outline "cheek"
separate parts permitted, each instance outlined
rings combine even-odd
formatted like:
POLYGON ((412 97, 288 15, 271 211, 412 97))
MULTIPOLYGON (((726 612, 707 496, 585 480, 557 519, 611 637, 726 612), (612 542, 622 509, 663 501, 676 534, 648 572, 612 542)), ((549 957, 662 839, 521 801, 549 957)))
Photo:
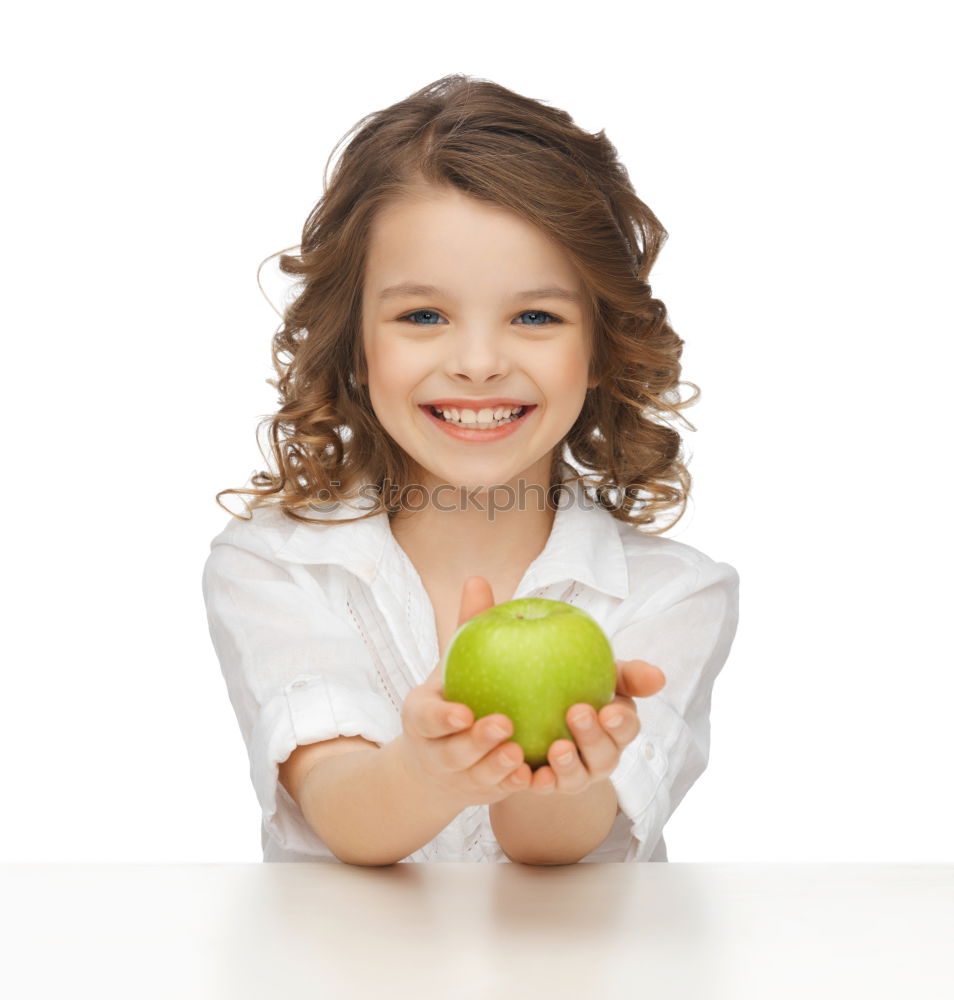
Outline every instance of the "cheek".
POLYGON ((426 374, 416 353, 397 344, 379 341, 366 344, 366 354, 368 370, 368 383, 373 399, 376 394, 381 397, 408 397, 426 374))
POLYGON ((549 358, 541 370, 541 377, 546 379, 546 384, 552 393, 559 391, 575 397, 576 395, 585 394, 588 375, 588 354, 583 348, 562 351, 549 358))

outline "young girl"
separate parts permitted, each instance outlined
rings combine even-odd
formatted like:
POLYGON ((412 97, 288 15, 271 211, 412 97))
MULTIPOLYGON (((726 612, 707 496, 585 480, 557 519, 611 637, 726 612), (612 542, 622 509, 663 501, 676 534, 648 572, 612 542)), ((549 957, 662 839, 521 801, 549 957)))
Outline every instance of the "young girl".
POLYGON ((361 121, 305 225, 299 256, 281 256, 280 268, 302 280, 272 345, 282 406, 271 420, 271 445, 278 469, 253 475, 251 493, 250 517, 235 516, 212 542, 202 581, 210 632, 250 759, 252 781, 261 805, 264 860, 388 864, 400 861, 516 861, 533 864, 667 859, 662 827, 708 762, 710 693, 736 634, 739 578, 734 568, 660 534, 682 517, 691 484, 677 431, 656 418, 693 404, 678 399, 682 344, 646 281, 667 233, 635 192, 607 137, 582 131, 566 113, 482 80, 454 74, 361 121), (443 656, 456 627, 492 604, 530 596, 566 601, 592 614, 610 638, 619 667, 616 698, 597 712, 581 702, 565 713, 572 739, 553 742, 545 765, 531 771, 505 714, 482 717, 442 697, 443 656), (660 512, 679 507, 678 516, 662 530, 646 531, 660 512))

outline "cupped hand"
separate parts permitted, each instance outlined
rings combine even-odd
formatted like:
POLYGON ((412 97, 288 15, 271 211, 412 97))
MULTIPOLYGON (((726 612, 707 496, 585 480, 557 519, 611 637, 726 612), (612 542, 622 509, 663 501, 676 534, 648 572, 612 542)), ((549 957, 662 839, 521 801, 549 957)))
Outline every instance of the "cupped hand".
MULTIPOLYGON (((575 741, 560 739, 551 744, 547 754, 548 762, 531 772, 531 782, 509 790, 525 790, 535 794, 580 794, 592 784, 609 777, 617 767, 624 748, 638 737, 641 725, 633 698, 653 696, 665 686, 666 678, 661 669, 645 661, 638 660, 617 660, 617 682, 615 699, 597 712, 589 704, 579 703, 569 707, 565 720, 575 741)), ((461 605, 461 623, 492 606, 494 602, 489 582, 480 577, 470 577, 465 585, 461 605)), ((454 709, 467 709, 462 704, 454 709)))
MULTIPOLYGON (((448 702, 443 698, 442 663, 438 664, 426 681, 409 692, 402 707, 402 745, 406 764, 417 777, 443 792, 447 800, 462 809, 472 805, 493 804, 530 785, 532 775, 519 744, 509 740, 513 730, 512 722, 505 714, 495 713, 475 721, 472 710, 464 704, 448 702)), ((465 582, 460 605, 459 626, 494 603, 491 587, 483 577, 471 577, 465 582)))
POLYGON ((617 661, 617 679, 616 698, 597 712, 589 704, 581 703, 571 706, 566 713, 566 722, 575 742, 564 739, 553 741, 547 753, 549 763, 536 768, 528 791, 534 794, 580 794, 592 784, 609 777, 618 765, 624 748, 638 737, 641 725, 633 698, 650 696, 662 689, 666 682, 665 674, 658 667, 641 660, 617 661))

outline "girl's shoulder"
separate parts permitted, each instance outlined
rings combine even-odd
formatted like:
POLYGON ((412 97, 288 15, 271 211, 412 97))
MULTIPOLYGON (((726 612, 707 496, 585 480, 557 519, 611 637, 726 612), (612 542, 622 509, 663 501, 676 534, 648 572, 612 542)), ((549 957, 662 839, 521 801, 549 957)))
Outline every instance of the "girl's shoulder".
POLYGON ((694 566, 713 561, 709 555, 694 546, 663 535, 652 535, 640 530, 636 525, 617 521, 621 541, 625 550, 635 558, 664 558, 694 566))
POLYGON ((736 568, 728 562, 720 561, 692 545, 661 535, 651 535, 639 530, 635 525, 617 522, 631 582, 639 581, 640 587, 658 592, 662 589, 679 589, 688 592, 716 583, 722 583, 732 588, 738 588, 739 577, 736 568))
POLYGON ((390 530, 386 513, 381 512, 370 517, 360 517, 369 510, 368 506, 340 504, 336 507, 329 505, 298 512, 301 519, 288 515, 278 504, 268 504, 254 508, 241 517, 232 516, 219 534, 211 542, 212 549, 225 545, 244 550, 277 563, 296 564, 339 563, 360 573, 366 571, 373 573, 390 530), (316 517, 326 522, 318 524, 316 517))
MULTIPOLYGON (((279 553, 301 526, 301 522, 287 515, 278 505, 270 504, 254 508, 245 515, 239 516, 231 515, 222 530, 212 540, 213 547, 219 544, 228 544, 264 555, 274 555, 279 553)), ((309 531, 320 530, 327 526, 317 525, 304 525, 309 531)))

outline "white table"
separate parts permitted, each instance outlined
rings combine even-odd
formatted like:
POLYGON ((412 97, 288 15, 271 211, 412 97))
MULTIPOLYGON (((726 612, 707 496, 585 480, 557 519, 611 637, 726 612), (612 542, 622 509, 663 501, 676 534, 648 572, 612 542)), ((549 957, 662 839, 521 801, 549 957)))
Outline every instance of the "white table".
POLYGON ((538 868, 513 864, 400 864, 380 869, 336 864, 30 864, 0 863, 0 993, 12 998, 103 997, 221 1000, 315 998, 512 998, 516 1000, 644 997, 653 1000, 784 1000, 798 998, 950 1000, 954 997, 954 864, 758 864, 620 863, 538 868))

